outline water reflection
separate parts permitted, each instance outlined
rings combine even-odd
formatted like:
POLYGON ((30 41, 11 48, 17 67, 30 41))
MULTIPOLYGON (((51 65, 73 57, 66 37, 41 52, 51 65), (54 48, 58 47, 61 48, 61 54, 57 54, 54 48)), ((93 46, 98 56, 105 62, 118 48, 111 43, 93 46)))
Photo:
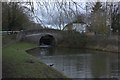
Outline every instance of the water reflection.
POLYGON ((54 64, 54 66, 53 67, 62 72, 67 76, 71 78, 107 78, 118 77, 116 78, 120 77, 118 75, 120 72, 119 68, 118 68, 120 65, 119 60, 120 62, 120 59, 119 59, 117 54, 106 52, 95 51, 85 50, 76 49, 60 48, 37 48, 35 49, 29 50, 28 53, 36 57, 41 60, 47 64, 54 64))

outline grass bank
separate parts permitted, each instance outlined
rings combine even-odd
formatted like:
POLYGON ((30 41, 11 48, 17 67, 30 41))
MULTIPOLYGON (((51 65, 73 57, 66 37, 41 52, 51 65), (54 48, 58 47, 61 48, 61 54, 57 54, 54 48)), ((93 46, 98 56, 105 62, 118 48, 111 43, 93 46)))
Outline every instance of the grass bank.
POLYGON ((104 51, 113 52, 118 53, 118 52, 120 53, 119 47, 120 47, 119 43, 120 43, 119 37, 117 36, 100 36, 96 35, 92 36, 89 36, 85 34, 80 34, 79 32, 73 31, 64 31, 62 32, 61 32, 63 36, 63 40, 58 44, 58 47, 64 47, 75 48, 84 49, 82 48, 87 49, 97 50, 104 51))
POLYGON ((120 53, 119 46, 120 48, 119 42, 120 44, 119 38, 118 40, 118 36, 117 38, 112 38, 115 36, 88 36, 88 41, 86 45, 86 48, 91 49, 104 51, 116 53, 120 53))
POLYGON ((29 43, 21 42, 14 42, 13 44, 6 47, 2 49, 2 68, 3 72, 2 74, 3 78, 66 78, 63 74, 52 68, 53 67, 48 66, 34 57, 26 53, 25 50, 30 49, 36 47, 35 45, 29 43), (29 62, 32 60, 31 59, 35 62, 33 63, 29 62))

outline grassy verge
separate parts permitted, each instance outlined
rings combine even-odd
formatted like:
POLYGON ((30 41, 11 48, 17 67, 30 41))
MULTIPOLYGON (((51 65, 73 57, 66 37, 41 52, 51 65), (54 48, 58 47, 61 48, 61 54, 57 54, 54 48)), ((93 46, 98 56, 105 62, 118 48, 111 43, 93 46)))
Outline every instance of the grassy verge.
POLYGON ((67 47, 72 48, 85 49, 89 49, 96 50, 105 51, 118 53, 119 52, 120 54, 120 50, 118 49, 120 46, 119 44, 120 42, 117 36, 101 36, 99 35, 89 36, 85 34, 80 34, 79 32, 73 31, 65 31, 61 32, 63 36, 63 40, 58 44, 58 47, 67 47))
POLYGON ((91 37, 93 36, 90 37, 89 35, 88 39, 89 39, 86 45, 87 45, 86 48, 91 49, 99 50, 104 51, 118 53, 120 53, 120 51, 118 49, 120 46, 118 45, 119 41, 114 38, 112 39, 111 40, 112 36, 111 37, 99 36, 95 36, 91 37))
POLYGON ((61 32, 63 36, 63 40, 59 43, 58 47, 63 47, 76 48, 84 48, 86 44, 87 40, 87 39, 86 35, 82 34, 78 33, 80 32, 72 31, 64 31, 62 32, 61 32))
POLYGON ((40 61, 34 57, 26 53, 25 50, 30 49, 36 47, 35 45, 23 42, 16 42, 11 45, 5 48, 3 48, 2 53, 2 57, 3 61, 2 59, 3 66, 2 64, 3 68, 3 78, 9 77, 10 78, 67 78, 64 75, 51 67, 48 66, 40 61), (35 62, 33 63, 28 62, 31 60, 32 57, 32 60, 35 62))

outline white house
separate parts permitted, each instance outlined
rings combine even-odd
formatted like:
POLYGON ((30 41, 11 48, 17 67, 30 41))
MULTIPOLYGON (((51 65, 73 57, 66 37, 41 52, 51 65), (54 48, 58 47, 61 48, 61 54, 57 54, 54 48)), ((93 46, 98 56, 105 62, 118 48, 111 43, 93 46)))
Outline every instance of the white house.
POLYGON ((87 31, 87 27, 86 29, 87 25, 84 23, 74 23, 76 22, 72 23, 66 25, 64 30, 74 30, 78 32, 82 33, 87 31))
POLYGON ((78 32, 83 33, 81 32, 86 32, 86 26, 88 25, 81 23, 73 23, 73 25, 72 29, 77 31, 78 32))

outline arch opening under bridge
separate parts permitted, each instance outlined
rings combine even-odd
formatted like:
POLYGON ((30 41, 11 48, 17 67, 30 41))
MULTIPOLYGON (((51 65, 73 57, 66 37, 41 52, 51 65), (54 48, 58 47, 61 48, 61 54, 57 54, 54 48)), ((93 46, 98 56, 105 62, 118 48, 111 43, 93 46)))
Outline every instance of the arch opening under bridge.
POLYGON ((45 45, 50 46, 55 46, 56 42, 54 36, 48 34, 43 36, 40 38, 40 39, 39 45, 42 46, 47 46, 45 45))

